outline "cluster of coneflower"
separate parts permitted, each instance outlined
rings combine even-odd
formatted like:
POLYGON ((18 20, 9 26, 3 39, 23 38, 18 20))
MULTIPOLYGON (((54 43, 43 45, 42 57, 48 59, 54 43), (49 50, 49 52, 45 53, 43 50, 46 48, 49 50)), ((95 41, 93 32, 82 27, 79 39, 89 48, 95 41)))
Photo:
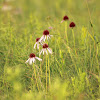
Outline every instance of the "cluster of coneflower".
MULTIPOLYGON (((43 52, 43 56, 46 52, 47 56, 49 51, 50 54, 52 54, 52 50, 53 49, 49 48, 48 44, 45 43, 46 38, 48 41, 50 39, 52 35, 50 35, 48 30, 44 30, 43 32, 43 36, 40 38, 36 38, 36 42, 34 46, 34 50, 35 48, 39 49, 41 45, 42 47, 42 49, 39 54, 40 56, 43 52)), ((42 61, 42 59, 38 57, 36 57, 34 53, 31 53, 28 60, 25 62, 28 63, 28 61, 30 65, 35 62, 36 59, 40 61, 42 61)))
MULTIPOLYGON (((46 38, 47 40, 51 38, 53 36, 51 35, 50 35, 48 30, 44 30, 43 32, 43 36, 40 38, 36 38, 36 42, 34 46, 34 50, 35 48, 39 49, 39 46, 42 46, 42 49, 39 54, 40 56, 42 52, 44 56, 44 53, 48 54, 48 51, 51 55, 52 54, 52 50, 53 49, 49 48, 48 44, 45 43, 46 38)), ((25 62, 28 63, 28 61, 30 65, 35 62, 36 59, 40 61, 42 61, 42 59, 38 57, 36 57, 34 53, 32 53, 29 55, 29 59, 25 62)), ((62 21, 61 22, 61 23, 65 21, 69 20, 68 16, 64 16, 62 21)), ((70 27, 72 28, 75 27, 75 23, 73 22, 71 22, 69 26, 70 27)))

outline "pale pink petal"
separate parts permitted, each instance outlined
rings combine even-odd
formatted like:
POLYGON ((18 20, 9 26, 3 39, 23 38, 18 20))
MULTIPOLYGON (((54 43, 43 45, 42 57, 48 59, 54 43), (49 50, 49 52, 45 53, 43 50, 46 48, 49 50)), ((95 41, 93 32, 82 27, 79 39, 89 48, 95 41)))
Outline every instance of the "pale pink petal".
POLYGON ((50 38, 48 34, 47 36, 47 40, 50 38))
POLYGON ((47 48, 50 54, 52 54, 52 49, 48 47, 49 48, 47 48))
POLYGON ((46 49, 45 51, 48 56, 48 53, 46 49))
POLYGON ((33 60, 34 59, 30 58, 29 63, 31 65, 33 60))
POLYGON ((61 21, 61 22, 62 23, 64 20, 61 21))
POLYGON ((34 48, 36 48, 37 42, 34 44, 34 48))
POLYGON ((40 43, 43 39, 44 41, 45 36, 43 35, 39 40, 40 43))
POLYGON ((42 59, 37 57, 35 57, 37 60, 42 61, 42 59))
POLYGON ((28 63, 30 59, 29 57, 29 59, 24 63, 28 63))
POLYGON ((41 44, 37 43, 37 49, 39 49, 39 45, 41 44))
POLYGON ((43 51, 43 49, 42 49, 39 54, 40 56, 43 51))
POLYGON ((34 63, 35 62, 35 58, 32 58, 32 62, 34 63))
POLYGON ((46 39, 46 34, 44 37, 44 42, 46 39))

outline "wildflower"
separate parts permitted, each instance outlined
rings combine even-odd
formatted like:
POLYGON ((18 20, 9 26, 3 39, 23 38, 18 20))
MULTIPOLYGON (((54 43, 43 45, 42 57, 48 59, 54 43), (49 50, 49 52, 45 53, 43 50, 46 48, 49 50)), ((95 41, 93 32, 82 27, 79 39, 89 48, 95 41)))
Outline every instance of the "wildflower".
POLYGON ((40 38, 36 38, 36 43, 34 45, 34 49, 37 45, 37 49, 39 49, 40 41, 39 43, 40 38))
POLYGON ((28 63, 28 61, 30 65, 35 62, 36 59, 40 61, 42 61, 42 59, 41 59, 37 57, 36 57, 34 53, 32 53, 29 55, 29 59, 24 63, 28 63))
POLYGON ((54 28, 50 26, 49 28, 48 26, 48 29, 52 29, 54 28))
POLYGON ((43 36, 40 38, 39 42, 43 41, 41 40, 45 41, 47 37, 47 41, 50 37, 51 38, 52 35, 50 35, 48 30, 44 30, 43 32, 43 36))
POLYGON ((63 21, 69 20, 68 16, 64 16, 62 22, 61 20, 61 24, 63 21))
POLYGON ((44 56, 45 51, 47 55, 49 51, 50 54, 52 54, 52 52, 51 47, 50 49, 46 43, 44 45, 43 43, 43 48, 40 53, 41 56, 42 51, 44 56), (48 51, 48 52, 47 53, 47 51, 48 51))
POLYGON ((70 27, 72 28, 76 26, 74 22, 71 22, 69 26, 70 27))

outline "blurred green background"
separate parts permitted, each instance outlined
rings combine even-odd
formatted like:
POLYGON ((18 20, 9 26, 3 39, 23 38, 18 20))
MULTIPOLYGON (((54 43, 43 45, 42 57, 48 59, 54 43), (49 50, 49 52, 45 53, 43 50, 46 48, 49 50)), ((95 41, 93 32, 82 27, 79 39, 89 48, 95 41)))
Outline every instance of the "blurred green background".
MULTIPOLYGON (((75 20, 76 23, 77 21, 78 26, 82 25, 86 26, 90 25, 90 21, 88 9, 86 3, 87 1, 90 12, 92 21, 94 25, 94 26, 98 32, 100 31, 98 27, 100 22, 100 6, 99 8, 100 1, 98 0, 13 0, 9 0, 8 1, 10 1, 5 4, 10 5, 12 6, 12 9, 10 13, 13 17, 13 14, 21 13, 15 17, 14 15, 14 19, 17 18, 16 20, 19 20, 21 24, 23 20, 25 24, 25 19, 27 19, 29 17, 30 13, 34 15, 33 16, 37 17, 40 20, 45 21, 45 18, 49 16, 52 18, 58 19, 62 20, 62 18, 64 15, 68 15, 71 20, 75 20)), ((0 0, 0 4, 2 7, 5 3, 3 2, 6 1, 8 0, 1 0, 0 0)), ((5 14, 3 16, 7 17, 5 15, 5 14)), ((2 14, 1 15, 2 17, 2 14)))

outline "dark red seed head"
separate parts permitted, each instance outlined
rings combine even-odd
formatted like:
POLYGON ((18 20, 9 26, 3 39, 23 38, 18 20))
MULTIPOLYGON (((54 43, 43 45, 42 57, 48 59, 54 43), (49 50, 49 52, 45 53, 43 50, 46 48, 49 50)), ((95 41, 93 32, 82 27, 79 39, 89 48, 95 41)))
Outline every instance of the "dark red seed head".
POLYGON ((32 53, 28 56, 31 58, 35 57, 35 55, 36 54, 32 53))
POLYGON ((43 44, 43 48, 48 48, 48 45, 47 44, 43 44))
POLYGON ((64 20, 68 20, 69 19, 68 16, 64 16, 63 19, 64 20))
POLYGON ((69 26, 72 28, 76 26, 74 22, 71 22, 69 26))
POLYGON ((36 38, 36 42, 38 42, 40 38, 36 38))
POLYGON ((43 35, 49 35, 49 31, 48 30, 44 30, 43 35))

